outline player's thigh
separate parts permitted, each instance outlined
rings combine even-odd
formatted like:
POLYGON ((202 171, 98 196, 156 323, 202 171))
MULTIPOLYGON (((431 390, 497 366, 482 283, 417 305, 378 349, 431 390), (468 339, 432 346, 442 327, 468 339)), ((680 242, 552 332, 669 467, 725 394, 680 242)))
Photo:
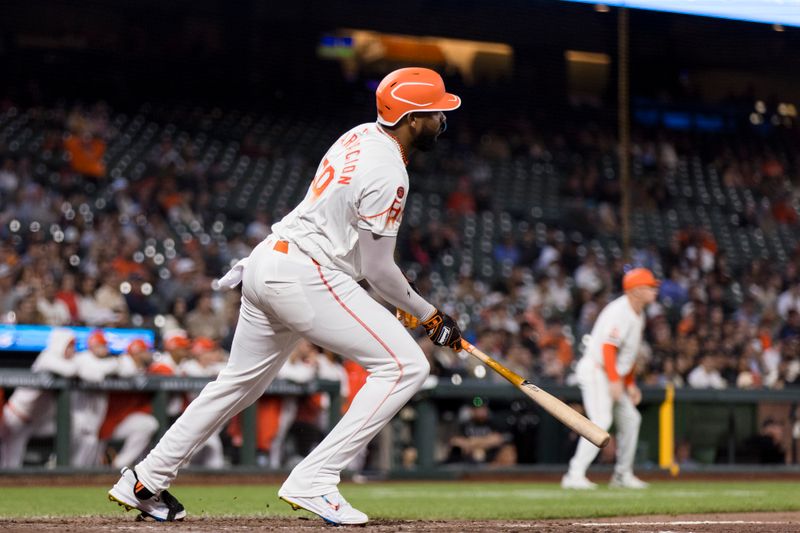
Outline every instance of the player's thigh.
POLYGON ((302 334, 310 341, 345 357, 353 359, 371 372, 401 368, 407 373, 428 376, 429 365, 422 351, 410 334, 390 312, 370 296, 362 287, 346 274, 328 269, 318 268, 317 276, 319 281, 306 287, 306 293, 313 308, 312 327, 302 334))
POLYGON ((239 316, 227 365, 220 373, 219 380, 233 380, 251 381, 271 378, 283 364, 300 338, 298 334, 280 322, 270 318, 252 299, 244 295, 241 301, 239 316))
POLYGON ((601 427, 607 429, 611 426, 613 414, 613 404, 610 393, 608 380, 605 377, 602 370, 595 368, 591 368, 580 377, 579 385, 581 392, 584 407, 588 418, 601 427))
POLYGON ((614 403, 614 417, 618 425, 629 427, 638 427, 641 422, 641 415, 636 407, 627 395, 623 395, 618 402, 614 403))

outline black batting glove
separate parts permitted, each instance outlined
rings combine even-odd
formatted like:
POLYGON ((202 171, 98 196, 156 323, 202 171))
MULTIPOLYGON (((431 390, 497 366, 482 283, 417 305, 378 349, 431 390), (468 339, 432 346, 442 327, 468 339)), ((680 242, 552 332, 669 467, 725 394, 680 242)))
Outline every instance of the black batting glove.
POLYGON ((461 351, 461 332, 459 327, 454 319, 438 310, 437 309, 433 316, 428 319, 422 324, 425 329, 428 336, 435 345, 442 346, 447 346, 456 351, 461 351))

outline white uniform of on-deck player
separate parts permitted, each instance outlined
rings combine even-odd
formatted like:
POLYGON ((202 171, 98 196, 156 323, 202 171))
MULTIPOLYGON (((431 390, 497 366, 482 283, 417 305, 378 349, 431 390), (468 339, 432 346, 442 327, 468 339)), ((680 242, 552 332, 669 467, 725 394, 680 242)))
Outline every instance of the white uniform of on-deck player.
MULTIPOLYGON (((577 365, 576 374, 587 416, 591 421, 607 431, 615 421, 616 431, 617 459, 611 485, 633 488, 643 488, 647 485, 633 476, 633 463, 641 421, 641 416, 635 405, 640 399, 631 399, 630 388, 634 389, 634 394, 640 395, 633 380, 634 368, 642 339, 645 322, 644 308, 656 295, 643 292, 642 287, 657 287, 657 283, 650 272, 645 269, 635 269, 628 273, 623 280, 627 293, 608 304, 600 313, 593 327, 585 353, 577 365), (616 402, 612 395, 611 380, 622 381, 629 389, 628 393, 623 392, 616 402), (634 300, 643 307, 637 310, 634 306, 634 300), (609 362, 614 368, 608 368, 609 362)), ((598 448, 582 437, 561 484, 565 488, 587 489, 596 487, 586 477, 586 471, 599 452, 598 448)))
POLYGON ((605 363, 603 356, 603 344, 612 344, 618 348, 616 356, 616 371, 619 376, 627 376, 633 368, 640 347, 644 325, 644 315, 635 312, 627 297, 623 295, 610 303, 601 311, 593 327, 584 357, 593 361, 595 365, 602 368, 605 363))

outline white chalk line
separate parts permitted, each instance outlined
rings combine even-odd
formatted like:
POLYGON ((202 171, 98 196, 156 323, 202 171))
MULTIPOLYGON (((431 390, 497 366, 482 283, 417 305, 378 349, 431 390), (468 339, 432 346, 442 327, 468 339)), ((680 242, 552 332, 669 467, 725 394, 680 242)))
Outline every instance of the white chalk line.
POLYGON ((785 525, 792 524, 792 522, 780 521, 755 521, 733 520, 704 520, 700 521, 672 521, 650 522, 644 521, 622 522, 578 522, 571 524, 576 526, 591 527, 637 526, 680 526, 703 525, 785 525))

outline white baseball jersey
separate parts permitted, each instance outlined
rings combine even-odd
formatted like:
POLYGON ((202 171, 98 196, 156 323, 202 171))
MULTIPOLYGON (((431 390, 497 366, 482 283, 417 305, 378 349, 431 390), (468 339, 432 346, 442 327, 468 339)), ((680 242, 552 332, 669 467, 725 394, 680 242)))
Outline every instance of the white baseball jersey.
POLYGON ((600 312, 591 332, 591 337, 584 357, 589 357, 600 366, 604 366, 603 349, 603 344, 612 344, 618 348, 616 360, 616 370, 620 377, 627 375, 633 367, 641 342, 644 325, 644 314, 635 312, 627 296, 623 295, 610 303, 600 312))
MULTIPOLYGON (((49 338, 46 348, 38 355, 31 368, 32 372, 47 372, 66 377, 74 377, 77 372, 77 366, 74 359, 66 359, 64 355, 67 347, 75 338, 74 334, 68 330, 62 329, 55 329, 49 338)), ((53 401, 54 397, 49 390, 18 387, 10 397, 8 402, 15 414, 24 420, 32 420, 38 415, 47 414, 47 404, 53 401)))
POLYGON ((367 123, 355 127, 338 139, 327 152, 319 165, 315 176, 303 201, 280 221, 272 226, 272 231, 278 238, 292 242, 305 253, 323 266, 344 271, 356 279, 362 279, 358 241, 358 227, 381 236, 397 236, 408 191, 409 181, 400 145, 376 123, 367 123))
MULTIPOLYGON (((102 391, 90 391, 78 390, 72 392, 72 403, 73 419, 77 417, 92 427, 96 426, 98 430, 106 414, 108 403, 108 392, 102 391)), ((74 358, 77 369, 77 374, 82 380, 90 382, 101 382, 107 377, 118 373, 120 366, 120 360, 117 356, 97 357, 92 351, 86 350, 75 354, 74 358)))

